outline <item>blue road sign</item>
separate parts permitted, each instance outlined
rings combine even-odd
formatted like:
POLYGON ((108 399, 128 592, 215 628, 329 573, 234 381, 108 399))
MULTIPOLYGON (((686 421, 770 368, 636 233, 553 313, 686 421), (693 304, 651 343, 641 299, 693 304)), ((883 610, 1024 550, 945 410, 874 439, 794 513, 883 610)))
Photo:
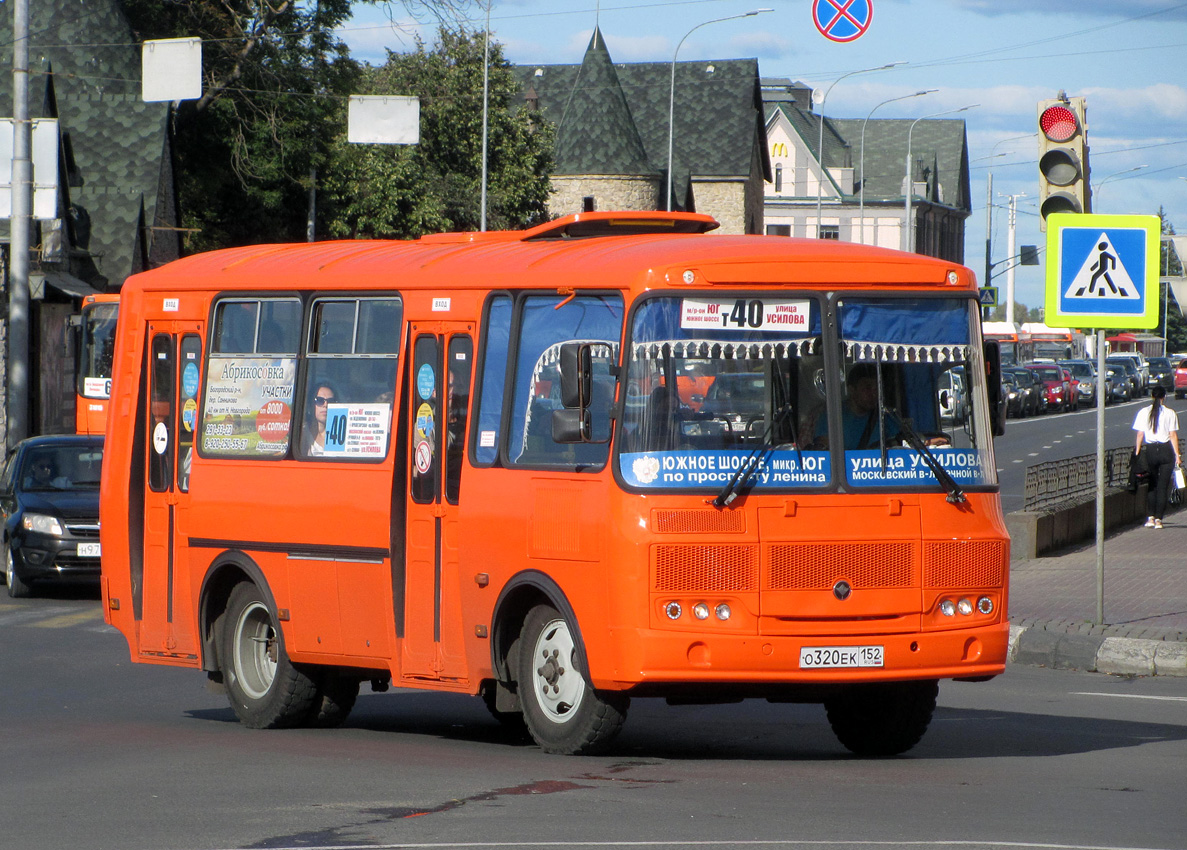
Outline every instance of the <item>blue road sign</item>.
POLYGON ((998 287, 980 287, 979 292, 980 305, 989 307, 996 306, 998 302, 998 287))
POLYGON ((1046 324, 1053 326, 1151 328, 1157 327, 1159 315, 1158 254, 1160 238, 1160 222, 1157 216, 1057 213, 1047 218, 1046 324))
POLYGON ((872 20, 872 0, 813 0, 813 17, 815 25, 822 35, 834 42, 850 42, 862 36, 868 29, 872 20))

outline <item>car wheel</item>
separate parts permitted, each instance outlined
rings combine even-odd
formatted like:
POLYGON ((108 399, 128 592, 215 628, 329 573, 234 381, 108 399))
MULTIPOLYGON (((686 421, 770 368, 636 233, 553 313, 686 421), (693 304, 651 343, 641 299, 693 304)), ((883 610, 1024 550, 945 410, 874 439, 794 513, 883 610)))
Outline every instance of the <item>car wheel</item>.
POLYGON ((303 725, 316 715, 321 694, 314 679, 290 661, 284 646, 283 635, 261 590, 252 582, 241 582, 232 590, 222 622, 219 651, 227 693, 232 708, 243 724, 252 728, 282 728, 303 725))
POLYGON ((591 754, 604 751, 621 729, 630 700, 625 695, 595 691, 579 665, 575 639, 569 623, 551 605, 539 605, 530 611, 524 623, 519 644, 518 675, 517 684, 525 721, 532 738, 545 752, 560 754, 591 754))
POLYGON ((5 556, 5 577, 8 595, 13 598, 26 598, 32 595, 30 585, 23 581, 17 573, 10 546, 6 542, 3 547, 5 556))
POLYGON ((825 707, 830 724, 839 742, 856 755, 878 757, 899 755, 915 746, 926 732, 935 709, 939 685, 934 679, 916 682, 878 683, 846 686, 835 696, 825 701, 825 707))

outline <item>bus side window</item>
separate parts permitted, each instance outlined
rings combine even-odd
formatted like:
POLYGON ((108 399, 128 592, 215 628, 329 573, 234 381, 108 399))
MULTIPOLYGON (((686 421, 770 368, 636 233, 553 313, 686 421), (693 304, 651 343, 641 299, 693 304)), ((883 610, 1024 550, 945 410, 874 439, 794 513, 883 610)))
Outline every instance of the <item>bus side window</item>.
POLYGON ((175 423, 174 357, 172 337, 168 334, 155 334, 152 340, 151 349, 152 364, 151 371, 150 406, 148 428, 149 464, 149 484, 152 491, 163 492, 171 489, 172 481, 175 423))
POLYGON ((472 342, 469 336, 458 335, 450 338, 447 357, 448 390, 447 395, 445 464, 446 479, 445 494, 449 504, 457 504, 460 490, 461 469, 464 449, 470 389, 472 350, 472 342))
POLYGON ((488 304, 482 343, 483 351, 481 368, 479 372, 472 441, 472 459, 475 466, 490 466, 497 462, 505 390, 512 315, 512 298, 505 294, 492 296, 488 304))

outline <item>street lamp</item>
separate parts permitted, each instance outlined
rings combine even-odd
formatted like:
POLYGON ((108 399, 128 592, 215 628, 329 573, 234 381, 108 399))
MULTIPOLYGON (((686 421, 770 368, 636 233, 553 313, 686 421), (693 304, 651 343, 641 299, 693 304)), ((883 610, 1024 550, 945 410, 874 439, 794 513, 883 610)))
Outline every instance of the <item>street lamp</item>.
POLYGON ((1104 178, 1093 191, 1093 204, 1094 208, 1099 206, 1100 194, 1103 187, 1108 181, 1120 176, 1141 170, 1150 167, 1147 165, 1139 165, 1139 166, 1116 172, 1104 178))
POLYGON ((946 110, 917 118, 910 124, 908 133, 906 158, 905 185, 904 193, 905 197, 904 251, 914 251, 914 229, 912 217, 913 184, 912 163, 911 159, 912 135, 914 127, 919 121, 950 114, 960 113, 979 106, 981 104, 974 104, 959 108, 946 110))
POLYGON ((823 129, 824 123, 823 106, 829 94, 836 84, 848 77, 860 74, 891 69, 908 63, 904 60, 872 68, 862 69, 844 74, 833 82, 829 86, 817 100, 816 94, 821 90, 817 89, 813 91, 813 101, 821 110, 819 114, 819 129, 817 153, 819 169, 817 207, 816 211, 817 237, 820 237, 822 210, 822 192, 826 171, 823 158, 823 129))
POLYGON ((667 194, 666 209, 671 212, 672 206, 672 187, 673 141, 675 73, 676 62, 679 51, 685 40, 699 28, 712 24, 756 15, 773 11, 771 8, 761 8, 743 13, 706 21, 695 26, 687 32, 677 45, 671 65, 669 112, 668 151, 667 162, 667 194))
POLYGON ((864 171, 864 139, 867 125, 870 118, 877 109, 887 104, 894 102, 921 96, 938 91, 933 89, 931 90, 923 90, 910 94, 888 99, 874 106, 863 122, 861 137, 859 162, 860 166, 861 181, 859 195, 860 243, 864 245, 864 191, 866 182, 864 171))

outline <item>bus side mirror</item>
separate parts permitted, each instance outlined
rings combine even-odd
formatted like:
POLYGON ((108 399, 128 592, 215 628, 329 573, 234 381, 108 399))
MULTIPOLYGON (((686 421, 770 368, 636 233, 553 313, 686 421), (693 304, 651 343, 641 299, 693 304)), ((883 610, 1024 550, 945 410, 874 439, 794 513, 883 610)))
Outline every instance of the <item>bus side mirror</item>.
POLYGON ((610 438, 610 419, 614 393, 613 364, 600 354, 596 359, 600 366, 597 381, 594 377, 595 357, 593 351, 595 343, 562 343, 559 360, 561 401, 564 409, 552 412, 552 432, 554 442, 561 443, 591 442, 596 443, 608 442, 610 438))
POLYGON ((569 409, 587 407, 591 396, 592 380, 592 354, 590 345, 581 343, 566 343, 561 346, 560 358, 561 401, 564 408, 569 409))
POLYGON ((987 340, 982 343, 986 368, 986 379, 989 402, 989 411, 991 430, 993 437, 1005 435, 1005 423, 1001 405, 1002 380, 1000 346, 997 340, 987 340))
POLYGON ((590 413, 588 409, 578 408, 557 410, 553 411, 551 425, 553 441, 561 444, 589 442, 592 430, 590 413))

